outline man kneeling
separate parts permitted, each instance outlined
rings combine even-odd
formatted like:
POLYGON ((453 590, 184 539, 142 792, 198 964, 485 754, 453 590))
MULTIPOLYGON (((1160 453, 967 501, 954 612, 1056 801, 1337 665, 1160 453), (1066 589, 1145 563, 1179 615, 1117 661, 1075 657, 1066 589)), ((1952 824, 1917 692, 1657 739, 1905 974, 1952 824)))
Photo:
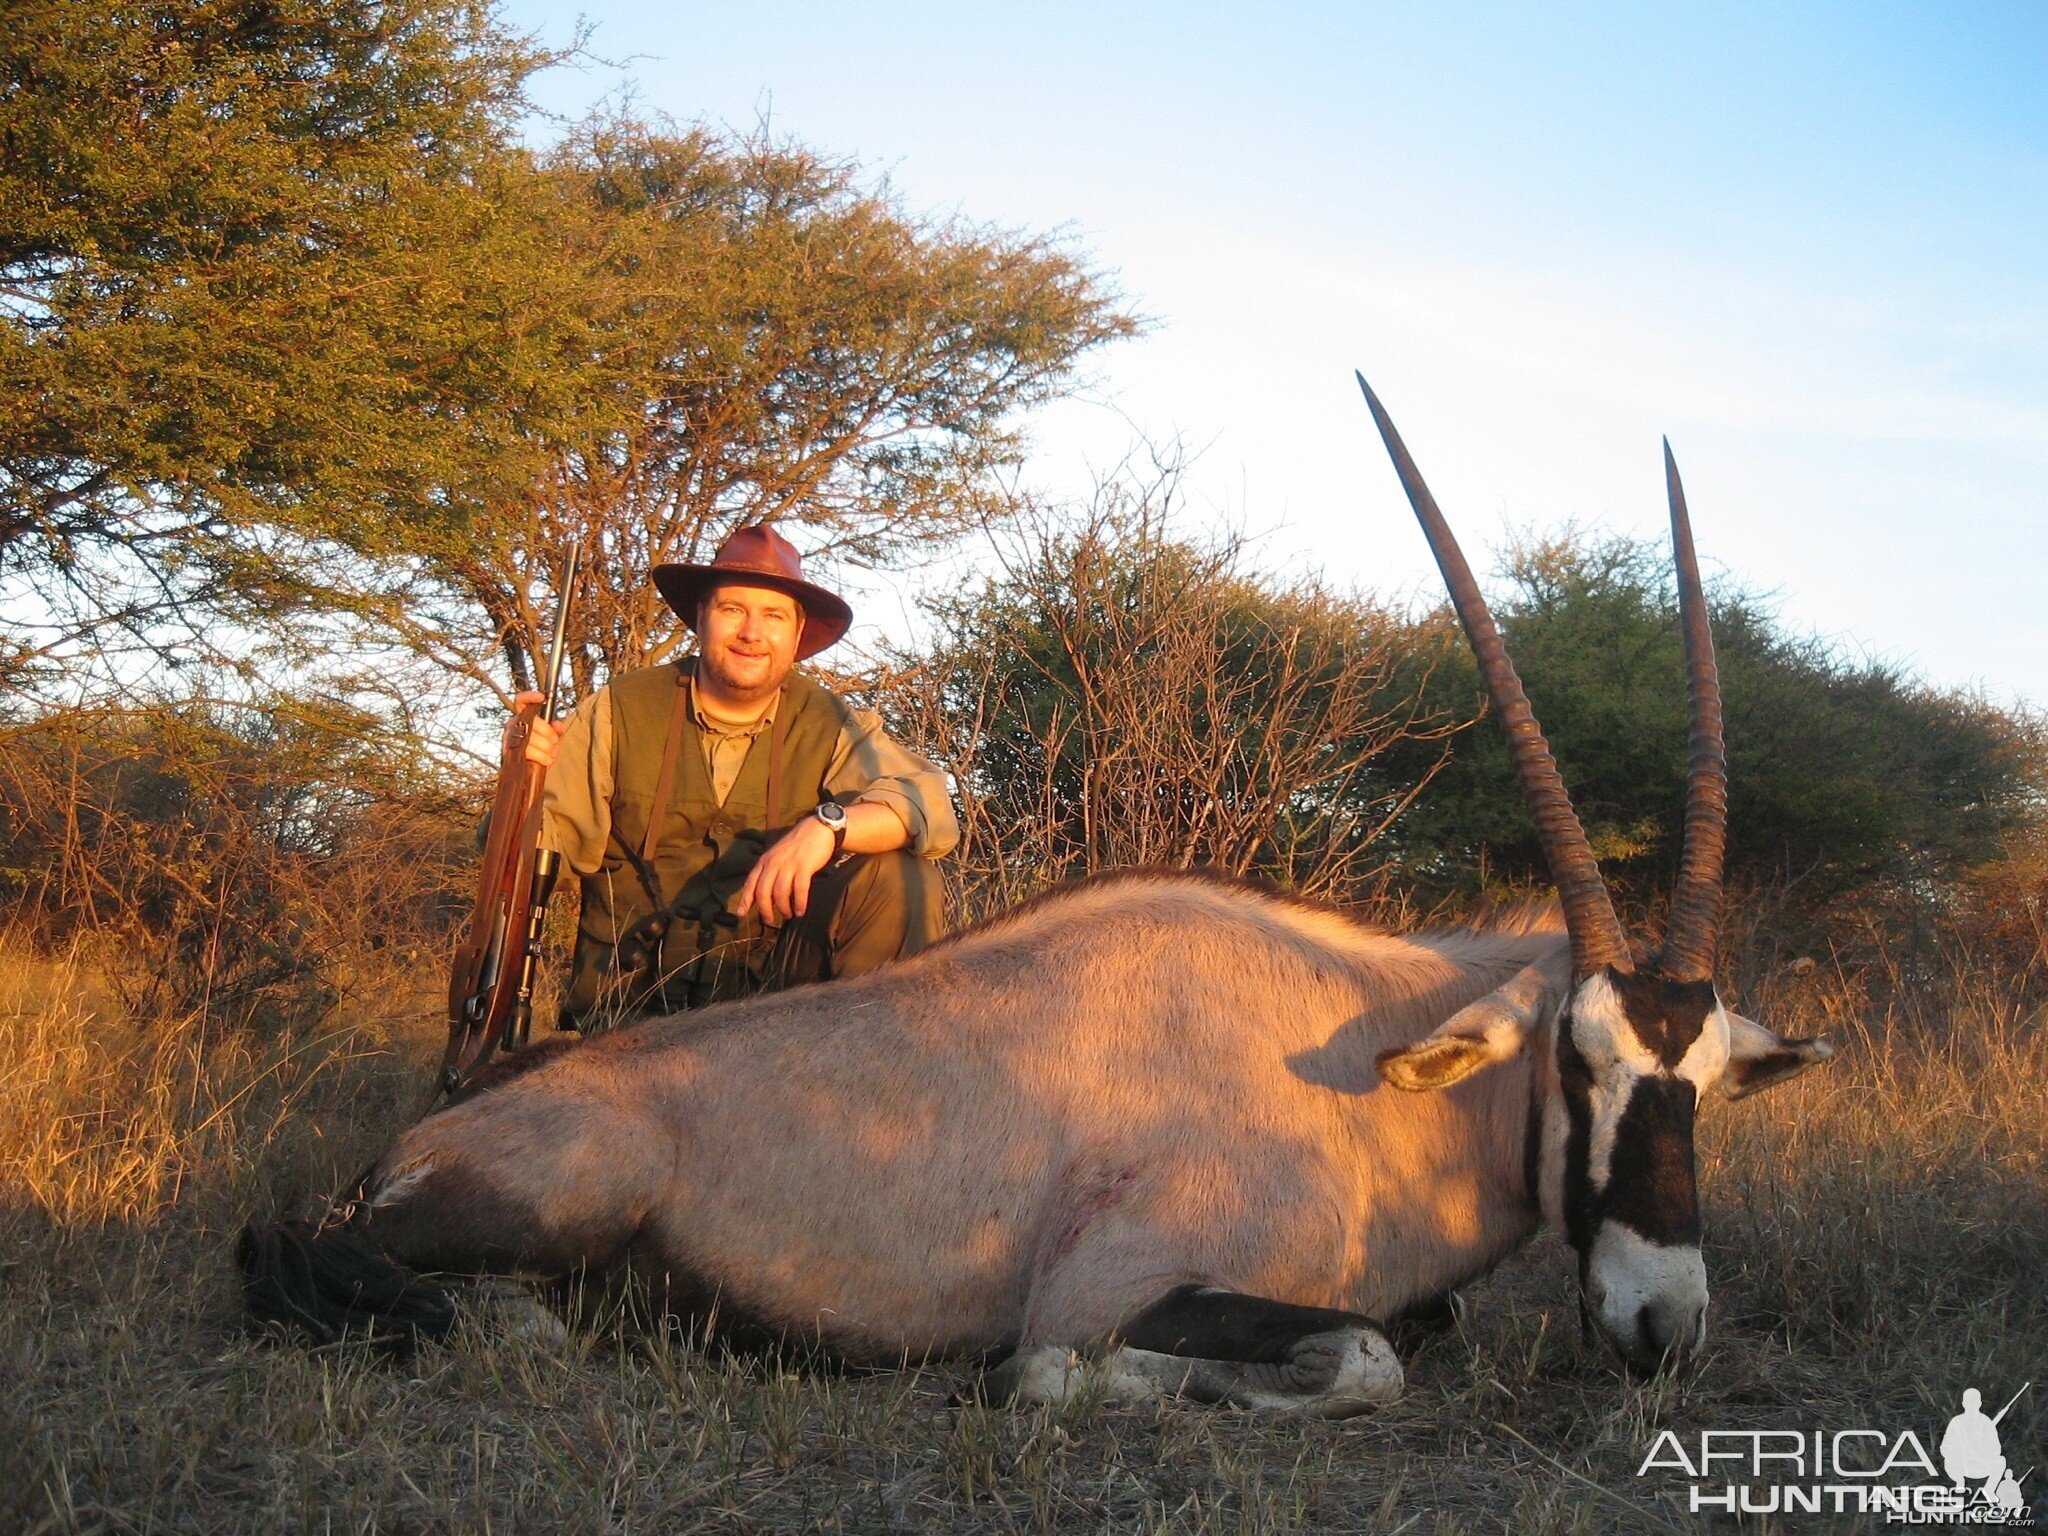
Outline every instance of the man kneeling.
POLYGON ((698 655, 617 676, 583 703, 563 726, 535 723, 527 756, 547 768, 541 837, 582 879, 579 931, 561 1023, 587 1032, 648 1012, 669 1012, 772 987, 856 975, 925 946, 945 931, 943 889, 935 865, 959 840, 945 779, 934 765, 886 737, 878 720, 792 669, 843 637, 853 617, 845 601, 802 578, 800 556, 779 534, 763 524, 734 533, 708 565, 664 564, 652 572, 658 591, 698 639, 698 655))

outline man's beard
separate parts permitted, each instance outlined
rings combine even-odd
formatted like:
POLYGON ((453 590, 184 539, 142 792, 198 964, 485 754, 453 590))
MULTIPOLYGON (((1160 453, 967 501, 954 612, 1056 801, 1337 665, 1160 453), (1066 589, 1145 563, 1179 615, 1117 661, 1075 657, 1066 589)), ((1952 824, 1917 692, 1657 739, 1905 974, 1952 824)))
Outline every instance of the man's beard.
POLYGON ((736 704, 751 705, 763 702, 777 692, 785 681, 788 668, 779 674, 772 674, 767 681, 757 684, 746 684, 733 677, 722 662, 722 658, 707 653, 700 656, 699 665, 721 695, 736 704))

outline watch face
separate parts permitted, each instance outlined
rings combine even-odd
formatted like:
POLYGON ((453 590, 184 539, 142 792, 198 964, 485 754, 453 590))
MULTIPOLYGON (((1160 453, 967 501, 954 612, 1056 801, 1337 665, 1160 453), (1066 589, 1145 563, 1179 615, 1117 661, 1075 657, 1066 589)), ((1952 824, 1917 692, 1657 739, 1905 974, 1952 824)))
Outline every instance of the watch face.
POLYGON ((835 827, 844 823, 847 817, 844 808, 833 802, 825 802, 819 806, 816 813, 819 819, 828 825, 835 827))

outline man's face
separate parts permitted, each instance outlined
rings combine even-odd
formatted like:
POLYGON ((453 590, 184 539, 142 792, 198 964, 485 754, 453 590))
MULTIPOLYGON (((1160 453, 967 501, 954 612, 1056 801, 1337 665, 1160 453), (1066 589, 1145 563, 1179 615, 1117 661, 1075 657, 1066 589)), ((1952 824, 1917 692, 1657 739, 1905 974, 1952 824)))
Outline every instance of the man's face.
POLYGON ((716 587, 706 595, 699 612, 698 632, 701 671, 718 691, 739 704, 763 700, 780 687, 794 663, 803 620, 797 601, 781 591, 763 587, 729 584, 716 587))

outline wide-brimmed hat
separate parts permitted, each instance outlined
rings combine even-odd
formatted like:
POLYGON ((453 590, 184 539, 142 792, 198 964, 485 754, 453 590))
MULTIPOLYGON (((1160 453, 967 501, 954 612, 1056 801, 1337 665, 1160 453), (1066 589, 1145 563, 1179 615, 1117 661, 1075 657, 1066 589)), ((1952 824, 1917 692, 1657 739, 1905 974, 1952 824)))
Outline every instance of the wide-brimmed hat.
POLYGON ((655 587, 687 626, 695 630, 698 606, 706 593, 722 583, 762 586, 787 593, 799 602, 804 618, 795 656, 801 661, 841 640, 853 620, 850 606, 837 595, 803 579, 801 557, 793 545, 765 523, 737 530, 720 546, 710 564, 662 564, 651 572, 655 587))

